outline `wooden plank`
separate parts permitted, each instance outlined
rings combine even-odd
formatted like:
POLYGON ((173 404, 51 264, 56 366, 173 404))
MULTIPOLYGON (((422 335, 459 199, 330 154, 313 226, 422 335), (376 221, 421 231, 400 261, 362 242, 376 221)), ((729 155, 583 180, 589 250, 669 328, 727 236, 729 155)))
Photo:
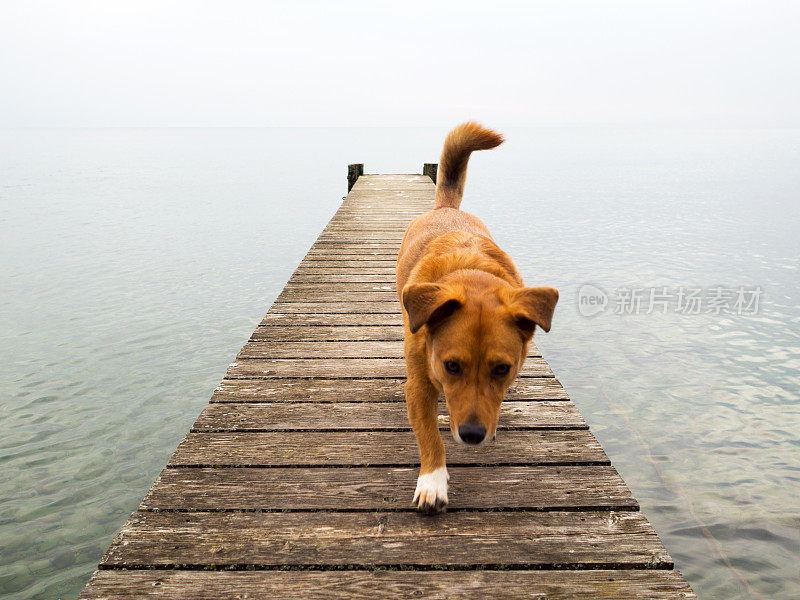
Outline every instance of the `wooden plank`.
MULTIPOLYGON (((340 241, 347 246, 360 246, 364 247, 379 246, 388 246, 399 247, 402 242, 402 235, 398 235, 389 239, 367 239, 350 237, 340 241)), ((331 240, 321 239, 318 237, 315 241, 313 246, 316 247, 326 245, 335 245, 339 241, 335 240, 333 244, 331 242, 331 240)))
POLYGON ((433 519, 407 512, 304 513, 300 519, 295 513, 138 512, 132 515, 103 558, 101 568, 163 567, 179 565, 224 567, 259 566, 287 567, 324 566, 346 567, 354 563, 385 566, 495 566, 549 568, 569 566, 585 568, 623 567, 671 569, 672 561, 650 525, 640 513, 629 511, 596 512, 454 512, 445 518, 433 519))
POLYGON ((414 214, 372 213, 368 213, 349 210, 345 212, 337 213, 322 232, 332 232, 355 229, 385 232, 389 231, 402 235, 411 221, 423 212, 414 210, 414 214))
POLYGON ((359 229, 371 230, 377 232, 390 232, 396 236, 403 233, 409 222, 424 211, 420 208, 414 210, 415 215, 407 214, 395 214, 384 212, 373 212, 374 208, 359 207, 358 205, 354 205, 336 213, 323 231, 326 232, 342 230, 359 229), (359 214, 362 218, 355 218, 359 214))
POLYGON ((388 248, 399 249, 402 242, 402 235, 393 239, 381 240, 346 239, 335 241, 320 239, 316 239, 311 248, 388 248))
MULTIPOLYGON (((225 377, 229 379, 244 378, 336 378, 400 378, 405 377, 406 371, 405 359, 395 358, 303 358, 305 359, 240 359, 230 365, 225 377)), ((519 377, 554 377, 548 365, 542 358, 527 358, 520 372, 519 377)))
POLYGON ((395 268, 380 268, 376 267, 364 268, 348 267, 338 268, 332 267, 324 268, 310 267, 301 265, 296 269, 295 274, 306 275, 380 275, 386 277, 390 277, 389 281, 394 281, 395 272, 395 268))
MULTIPOLYGON (((200 511, 241 510, 279 511, 300 510, 414 510, 410 505, 418 473, 417 468, 224 468, 166 468, 160 475, 140 506, 140 510, 185 510, 200 511)), ((615 469, 610 466, 548 466, 544 467, 514 466, 510 467, 454 467, 449 469, 451 502, 447 511, 492 509, 498 506, 498 493, 502 494, 503 508, 518 510, 638 510, 638 504, 615 469)))
POLYGON ((351 207, 343 205, 334 215, 328 224, 333 225, 344 224, 348 226, 353 224, 374 223, 380 225, 392 225, 399 224, 404 227, 406 225, 424 211, 421 209, 397 211, 395 210, 376 210, 375 208, 351 207))
POLYGON ((300 263, 296 269, 297 273, 319 271, 337 273, 354 273, 395 274, 396 270, 396 263, 393 261, 376 261, 372 260, 368 261, 318 261, 309 260, 300 263))
POLYGON ((399 312, 392 314, 378 313, 346 314, 309 312, 304 314, 274 313, 268 313, 261 322, 260 326, 270 326, 274 327, 285 326, 291 327, 298 326, 338 326, 342 325, 353 326, 403 326, 403 318, 399 312))
POLYGON ((290 292, 363 292, 387 292, 395 294, 393 299, 397 299, 396 287, 394 283, 376 282, 305 282, 303 283, 290 283, 285 286, 283 291, 290 292))
POLYGON ((339 326, 335 327, 317 326, 269 327, 258 326, 251 336, 252 341, 342 341, 360 342, 375 341, 402 341, 404 337, 404 328, 400 326, 339 326))
POLYGON ((545 600, 698 600, 682 576, 675 571, 633 570, 553 571, 544 570, 402 571, 377 570, 319 571, 198 571, 164 570, 122 571, 96 571, 79 600, 137 599, 154 600, 217 600, 237 597, 250 600, 329 600, 338 599, 359 600, 406 600, 411 597, 442 600, 476 600, 476 593, 482 598, 545 600))
POLYGON ((351 205, 343 205, 333 216, 323 231, 328 229, 345 228, 358 228, 366 226, 373 226, 377 230, 388 230, 397 229, 404 230, 408 223, 425 210, 422 204, 417 204, 417 206, 405 213, 400 213, 389 210, 380 210, 373 206, 369 208, 364 205, 353 204, 351 205))
POLYGON ((320 258, 342 260, 396 260, 397 256, 397 251, 384 251, 372 249, 361 249, 357 250, 349 249, 317 249, 311 248, 306 255, 306 258, 311 259, 320 258))
POLYGON ((337 268, 351 268, 367 270, 374 268, 384 268, 395 269, 396 259, 374 260, 376 259, 362 260, 336 260, 329 258, 322 260, 318 260, 306 258, 300 264, 300 268, 326 268, 330 267, 337 268))
POLYGON ((373 243, 378 242, 396 242, 399 236, 395 234, 385 233, 376 233, 360 232, 356 233, 346 232, 340 233, 322 233, 317 239, 318 242, 323 242, 344 243, 357 241, 373 243))
POLYGON ((355 239, 359 239, 362 234, 366 236, 364 239, 368 241, 379 241, 384 240, 396 242, 401 241, 405 231, 410 221, 404 222, 395 221, 391 222, 384 222, 379 219, 368 221, 348 223, 341 221, 325 228, 321 232, 317 238, 321 240, 331 236, 346 236, 355 239))
MULTIPOLYGON (((405 402, 404 379, 323 379, 257 379, 223 380, 213 393, 211 402, 261 402, 265 401, 308 402, 318 403, 351 401, 377 403, 382 402, 405 402)), ((517 380, 507 392, 506 401, 565 401, 570 399, 568 395, 558 380, 554 378, 526 378, 517 380)))
POLYGON ((393 203, 383 206, 376 206, 374 202, 364 202, 360 203, 356 201, 343 203, 332 218, 346 217, 355 220, 367 220, 385 217, 410 220, 425 211, 432 209, 434 204, 432 198, 426 198, 421 195, 416 199, 406 198, 399 204, 393 203))
POLYGON ((341 205, 332 218, 338 222, 343 221, 355 222, 386 219, 391 220, 410 220, 423 213, 432 210, 434 205, 432 198, 425 200, 422 196, 412 197, 403 197, 401 203, 397 204, 398 197, 380 198, 377 202, 385 202, 383 206, 377 204, 374 195, 372 199, 360 199, 356 198, 350 199, 341 205))
MULTIPOLYGON (((190 430, 196 432, 319 430, 410 430, 405 404, 397 403, 350 402, 333 402, 324 404, 275 402, 271 403, 210 403, 203 410, 190 430)), ((498 428, 502 430, 531 429, 589 429, 571 401, 515 402, 502 403, 498 428)), ((439 404, 439 428, 446 431, 449 427, 449 415, 443 402, 439 404)))
POLYGON ((377 251, 385 254, 393 252, 396 256, 400 246, 400 241, 381 241, 363 242, 355 240, 349 241, 334 242, 323 240, 316 240, 310 250, 317 250, 321 252, 328 250, 344 252, 353 251, 351 252, 366 251, 377 251))
POLYGON ((401 238, 402 231, 397 232, 393 231, 324 231, 316 238, 320 241, 351 241, 355 240, 371 242, 382 241, 397 242, 401 238))
POLYGON ((330 223, 323 229, 322 233, 354 233, 359 234, 363 232, 385 234, 393 236, 396 240, 398 236, 402 236, 410 220, 391 220, 376 219, 369 221, 359 221, 343 218, 330 223))
MULTIPOLYGON (((327 304, 334 303, 358 303, 356 307, 364 302, 387 302, 396 303, 398 299, 397 291, 392 290, 362 290, 335 291, 323 288, 319 289, 288 290, 284 289, 278 297, 277 302, 284 303, 295 303, 299 302, 310 303, 323 303, 327 304)), ((399 311, 399 302, 396 306, 399 311)))
POLYGON ((356 274, 352 273, 336 274, 314 274, 294 273, 288 282, 293 283, 319 283, 323 284, 334 283, 371 283, 381 285, 388 285, 395 286, 395 279, 394 272, 388 275, 382 274, 356 274))
POLYGON ((398 225, 394 227, 389 227, 372 224, 365 224, 362 226, 341 226, 326 228, 320 235, 318 239, 327 239, 328 236, 347 236, 356 238, 365 235, 370 240, 386 238, 395 239, 401 238, 404 233, 406 228, 406 224, 398 225))
MULTIPOLYGON (((310 341, 248 342, 242 349, 236 359, 262 359, 293 358, 304 359, 311 356, 318 358, 404 358, 404 349, 402 340, 396 341, 360 341, 356 344, 351 341, 310 341)), ((540 358, 541 354, 535 346, 530 345, 528 357, 540 358)))
POLYGON ((392 314, 401 315, 400 305, 396 298, 390 301, 342 302, 275 302, 269 309, 269 313, 288 314, 308 313, 325 314, 392 314))
MULTIPOLYGON (((411 432, 364 431, 328 432, 304 431, 300 432, 280 432, 188 433, 169 461, 170 466, 235 466, 246 467, 291 466, 410 466, 419 464, 418 447, 411 432)), ((610 464, 608 459, 595 438, 586 430, 571 430, 561 431, 538 430, 498 432, 496 442, 477 448, 456 443, 450 435, 444 435, 448 466, 479 465, 610 464)))
POLYGON ((317 358, 403 358, 403 341, 360 341, 356 344, 351 341, 335 342, 321 341, 299 342, 248 342, 242 349, 236 359, 277 359, 294 358, 303 359, 310 356, 317 358))

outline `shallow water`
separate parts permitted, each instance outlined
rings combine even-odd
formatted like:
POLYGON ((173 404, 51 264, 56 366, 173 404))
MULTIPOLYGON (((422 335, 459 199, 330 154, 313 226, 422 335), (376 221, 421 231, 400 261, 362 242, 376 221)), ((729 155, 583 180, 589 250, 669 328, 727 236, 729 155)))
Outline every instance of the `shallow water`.
MULTIPOLYGON (((74 598, 112 539, 208 399, 224 371, 344 196, 347 163, 366 162, 367 172, 418 172, 423 162, 435 162, 446 130, 368 129, 186 130, 41 130, 0 132, 0 589, 4 599, 74 598)), ((527 283, 558 286, 562 294, 552 332, 536 340, 700 598, 789 600, 799 597, 800 387, 800 210, 800 134, 797 130, 679 131, 550 128, 511 130, 502 149, 473 156, 464 208, 480 215, 517 263, 527 283), (591 318, 578 312, 578 290, 591 283, 617 298, 619 288, 762 288, 757 314, 681 314, 674 311, 616 315, 612 307, 591 318)))

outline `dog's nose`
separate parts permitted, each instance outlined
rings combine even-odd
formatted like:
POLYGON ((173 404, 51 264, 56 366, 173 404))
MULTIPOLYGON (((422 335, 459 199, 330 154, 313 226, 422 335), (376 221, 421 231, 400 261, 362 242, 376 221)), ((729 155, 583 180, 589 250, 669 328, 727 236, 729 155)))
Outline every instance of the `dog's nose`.
POLYGON ((460 439, 467 444, 475 445, 481 443, 485 437, 486 433, 486 429, 482 424, 468 422, 459 426, 458 431, 460 439))

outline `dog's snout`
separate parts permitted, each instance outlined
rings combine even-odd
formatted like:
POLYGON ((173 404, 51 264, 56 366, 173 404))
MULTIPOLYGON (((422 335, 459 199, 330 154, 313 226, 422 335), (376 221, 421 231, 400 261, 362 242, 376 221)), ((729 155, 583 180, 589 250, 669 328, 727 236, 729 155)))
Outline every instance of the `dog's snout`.
POLYGON ((458 431, 459 436, 462 441, 468 444, 474 445, 479 444, 483 441, 486 435, 486 428, 482 425, 478 423, 467 422, 459 426, 458 431))

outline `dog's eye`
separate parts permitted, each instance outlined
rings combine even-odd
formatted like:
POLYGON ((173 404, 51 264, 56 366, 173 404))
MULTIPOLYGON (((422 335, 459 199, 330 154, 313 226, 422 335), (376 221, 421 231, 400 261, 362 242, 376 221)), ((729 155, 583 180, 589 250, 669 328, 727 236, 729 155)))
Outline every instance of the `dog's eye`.
POLYGON ((461 366, 457 362, 450 360, 444 362, 444 364, 447 372, 453 375, 461 375, 461 366))
POLYGON ((498 378, 506 376, 510 371, 510 364, 500 364, 495 367, 492 371, 493 376, 498 378))

